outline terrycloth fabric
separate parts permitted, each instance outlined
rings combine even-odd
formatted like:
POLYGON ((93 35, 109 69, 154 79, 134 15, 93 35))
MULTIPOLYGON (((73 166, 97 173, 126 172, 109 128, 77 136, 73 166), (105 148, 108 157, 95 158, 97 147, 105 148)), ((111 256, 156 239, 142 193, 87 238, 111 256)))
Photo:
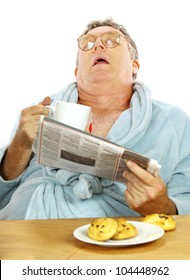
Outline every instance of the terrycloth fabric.
MULTIPOLYGON (((123 195, 126 186, 123 184, 116 183, 85 174, 73 173, 59 169, 52 169, 38 165, 34 156, 24 173, 14 180, 10 181, 5 181, 0 177, 0 205, 2 209, 0 212, 0 219, 16 219, 55 218, 89 217, 102 216, 140 215, 128 207, 123 195)), ((171 198, 176 204, 179 214, 190 214, 190 147, 189 143, 190 135, 190 121, 188 116, 178 108, 156 101, 152 101, 149 89, 143 83, 137 82, 134 85, 134 92, 131 101, 130 108, 122 113, 107 135, 107 139, 113 142, 155 159, 162 165, 161 176, 168 186, 168 193, 171 198)), ((73 83, 53 97, 53 105, 57 100, 61 100, 76 103, 78 99, 77 84, 73 83)), ((0 161, 6 150, 6 146, 0 150, 0 161)))
MULTIPOLYGON (((73 191, 73 195, 76 200, 84 200, 91 199, 92 195, 96 195, 105 194, 112 202, 112 208, 114 207, 116 209, 117 205, 117 201, 125 205, 126 203, 123 196, 118 194, 109 188, 115 184, 111 181, 99 178, 86 174, 75 173, 64 170, 59 169, 57 170, 45 166, 43 179, 37 180, 35 178, 35 184, 37 184, 37 187, 31 200, 29 204, 25 218, 27 219, 36 218, 49 218, 65 217, 71 217, 72 214, 70 210, 66 205, 68 200, 61 200, 62 205, 61 209, 64 214, 60 212, 58 207, 56 207, 56 201, 52 205, 52 198, 54 197, 54 193, 58 190, 62 190, 62 186, 68 186, 72 187, 73 191)), ((115 209, 114 211, 109 210, 109 216, 116 215, 115 209)))

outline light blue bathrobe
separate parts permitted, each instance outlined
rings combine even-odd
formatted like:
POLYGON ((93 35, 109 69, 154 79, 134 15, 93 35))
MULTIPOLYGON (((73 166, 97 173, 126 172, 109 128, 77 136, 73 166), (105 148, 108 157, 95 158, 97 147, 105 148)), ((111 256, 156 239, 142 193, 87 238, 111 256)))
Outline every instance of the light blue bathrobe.
MULTIPOLYGON (((58 169, 53 169, 37 165, 35 155, 31 161, 27 169, 17 178, 7 182, 0 177, 0 219, 36 219, 59 218, 89 217, 106 216, 117 216, 140 215, 129 208, 124 198, 123 193, 126 188, 124 184, 111 182, 107 180, 83 174, 77 174, 58 169)), ((167 184, 169 197, 173 200, 177 207, 179 214, 190 214, 190 117, 178 108, 161 102, 156 101, 151 99, 150 91, 142 82, 134 82, 134 91, 129 108, 121 114, 119 118, 112 127, 107 136, 107 139, 113 142, 157 160, 162 167, 160 174, 163 179, 167 184)), ((52 97, 54 105, 57 100, 61 100, 76 103, 78 99, 77 83, 72 83, 62 90, 56 95, 52 97)), ((0 154, 0 162, 2 159, 7 147, 1 147, 0 154)))

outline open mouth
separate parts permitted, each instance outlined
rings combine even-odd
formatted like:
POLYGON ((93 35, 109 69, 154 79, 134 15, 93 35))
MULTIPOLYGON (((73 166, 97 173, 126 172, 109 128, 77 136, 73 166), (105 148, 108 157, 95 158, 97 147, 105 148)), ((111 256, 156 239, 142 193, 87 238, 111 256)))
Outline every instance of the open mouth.
POLYGON ((101 58, 96 58, 94 61, 93 66, 101 64, 109 64, 109 61, 108 63, 107 59, 100 57, 101 58))

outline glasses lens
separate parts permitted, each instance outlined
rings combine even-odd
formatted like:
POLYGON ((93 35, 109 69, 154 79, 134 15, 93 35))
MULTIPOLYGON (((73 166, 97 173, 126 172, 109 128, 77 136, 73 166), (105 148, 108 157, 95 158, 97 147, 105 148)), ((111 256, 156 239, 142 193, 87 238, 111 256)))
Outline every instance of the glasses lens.
POLYGON ((94 36, 89 34, 84 34, 86 35, 82 35, 81 38, 80 36, 78 42, 79 46, 82 50, 87 51, 93 48, 94 44, 95 44, 95 40, 94 36))
POLYGON ((119 33, 115 32, 107 32, 103 34, 102 39, 103 44, 107 47, 112 48, 116 47, 119 43, 120 41, 120 37, 119 33))

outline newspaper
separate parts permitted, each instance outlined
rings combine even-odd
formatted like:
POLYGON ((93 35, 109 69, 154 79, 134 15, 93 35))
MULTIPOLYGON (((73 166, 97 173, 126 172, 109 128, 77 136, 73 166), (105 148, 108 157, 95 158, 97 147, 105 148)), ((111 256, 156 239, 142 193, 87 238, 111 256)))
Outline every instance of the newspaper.
POLYGON ((127 169, 126 164, 126 160, 132 160, 155 176, 157 176, 161 167, 156 160, 144 156, 134 152, 116 144, 91 134, 74 128, 54 120, 47 117, 41 117, 39 128, 38 135, 33 144, 33 150, 37 155, 37 163, 54 168, 59 168, 78 173, 85 173, 100 177, 114 181, 125 182, 122 174, 127 169))

